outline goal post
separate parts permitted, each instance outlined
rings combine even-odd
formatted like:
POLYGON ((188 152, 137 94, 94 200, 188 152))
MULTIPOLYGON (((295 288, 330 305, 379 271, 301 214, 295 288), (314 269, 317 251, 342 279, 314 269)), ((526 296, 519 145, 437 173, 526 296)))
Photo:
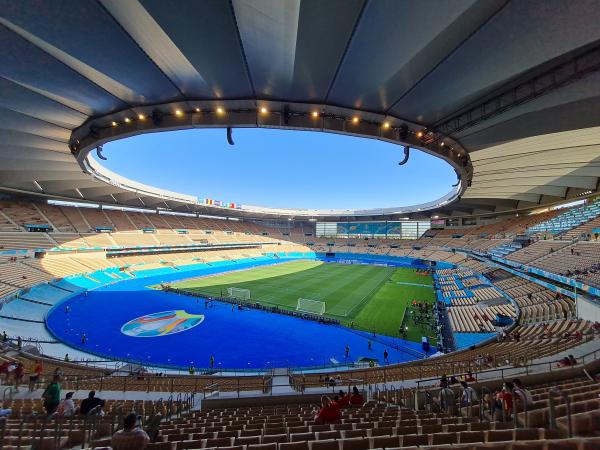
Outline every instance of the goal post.
POLYGON ((234 298, 240 300, 250 300, 251 296, 251 293, 249 289, 238 288, 234 287, 231 287, 227 289, 227 294, 229 298, 234 298))
POLYGON ((302 312, 320 315, 324 315, 326 306, 325 302, 311 299, 299 298, 297 304, 296 310, 302 312))

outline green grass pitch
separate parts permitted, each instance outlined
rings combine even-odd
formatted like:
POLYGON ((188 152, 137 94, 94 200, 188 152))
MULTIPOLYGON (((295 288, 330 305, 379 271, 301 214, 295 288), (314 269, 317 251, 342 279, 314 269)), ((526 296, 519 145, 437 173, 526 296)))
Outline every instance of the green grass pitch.
MULTIPOLYGON (((407 304, 413 300, 433 302, 435 298, 431 277, 416 273, 414 269, 384 267, 372 265, 328 263, 310 260, 303 260, 198 278, 172 283, 173 287, 213 296, 227 296, 227 288, 232 287, 250 289, 252 301, 267 305, 274 305, 295 310, 299 298, 304 298, 322 301, 326 303, 325 315, 338 319, 348 326, 352 323, 354 328, 397 337, 400 324, 407 304)), ((420 342, 423 330, 409 329, 407 339, 420 342)))

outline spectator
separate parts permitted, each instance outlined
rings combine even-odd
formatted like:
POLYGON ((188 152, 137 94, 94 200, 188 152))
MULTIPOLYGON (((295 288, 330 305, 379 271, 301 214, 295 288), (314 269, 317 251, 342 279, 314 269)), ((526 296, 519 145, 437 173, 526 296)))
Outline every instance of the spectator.
POLYGON ((494 406, 494 410, 504 411, 505 415, 503 413, 502 420, 505 418, 507 419, 511 416, 513 408, 513 398, 512 391, 514 387, 513 383, 506 381, 503 385, 501 391, 496 394, 496 401, 494 406))
POLYGON ((0 405, 0 418, 9 416, 12 414, 13 410, 9 408, 4 408, 3 405, 0 405))
POLYGON ((439 387, 443 389, 448 387, 448 379, 446 374, 443 374, 440 380, 439 387))
POLYGON ((466 381, 462 381, 461 383, 463 390, 461 398, 461 406, 469 406, 473 404, 473 402, 479 400, 476 391, 471 387, 470 387, 466 381))
POLYGON ((60 377, 55 375, 51 383, 47 387, 42 395, 44 408, 45 408, 48 415, 53 414, 57 408, 60 402, 61 391, 61 387, 59 383, 60 377))
POLYGON ((19 393, 19 386, 22 382, 24 374, 24 368, 23 364, 20 360, 13 371, 14 382, 15 384, 15 391, 19 393))
POLYGON ((468 382, 475 382, 476 380, 473 376, 472 372, 468 372, 465 377, 465 381, 468 382))
POLYGON ((57 410, 57 414, 60 416, 74 416, 76 409, 75 404, 72 398, 74 392, 68 392, 65 397, 66 398, 59 403, 57 410))
POLYGON ((364 399, 363 397, 356 386, 355 385, 352 389, 352 394, 350 397, 350 405, 354 407, 359 407, 363 405, 364 403, 364 399))
POLYGON ((111 446, 113 450, 142 450, 146 448, 150 440, 148 435, 141 427, 139 423, 139 418, 133 411, 124 418, 123 428, 114 434, 111 441, 111 446))
POLYGON ((344 393, 344 391, 340 390, 339 393, 339 401, 337 402, 341 409, 342 408, 347 408, 350 404, 350 395, 348 391, 348 393, 344 393))
POLYGON ((87 399, 82 400, 80 407, 80 415, 88 415, 93 409, 98 407, 102 408, 105 404, 105 401, 99 398, 95 397, 95 391, 90 391, 87 399))
POLYGON ((563 358, 559 361, 557 365, 561 368, 564 367, 568 367, 573 366, 577 364, 577 360, 572 356, 574 355, 567 355, 569 356, 563 358))
POLYGON ((9 361, 5 361, 1 364, 0 365, 0 375, 4 375, 5 379, 8 380, 9 374, 9 367, 12 363, 9 361))
MULTIPOLYGON (((516 390, 520 391, 523 395, 525 399, 525 402, 528 408, 531 408, 533 405, 533 398, 531 392, 525 388, 520 379, 517 378, 512 381, 514 385, 516 390)), ((516 398, 519 399, 519 397, 516 398)))
POLYGON ((314 418, 315 424, 323 424, 334 423, 338 422, 341 418, 341 414, 339 405, 331 400, 328 396, 324 395, 321 398, 321 408, 314 418))
POLYGON ((34 367, 32 373, 29 378, 29 391, 32 392, 35 390, 37 384, 40 379, 40 378, 43 373, 43 365, 41 361, 39 360, 35 360, 34 365, 34 367))

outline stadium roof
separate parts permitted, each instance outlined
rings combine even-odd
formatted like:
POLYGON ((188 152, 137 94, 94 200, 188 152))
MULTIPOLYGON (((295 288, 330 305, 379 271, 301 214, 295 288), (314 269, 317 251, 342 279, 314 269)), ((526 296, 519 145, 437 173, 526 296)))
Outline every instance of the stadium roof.
POLYGON ((0 0, 0 187, 7 191, 92 202, 170 209, 231 216, 336 218, 355 215, 386 218, 473 215, 528 209, 597 193, 600 174, 600 29, 598 21, 600 6, 596 0, 531 0, 527 1, 475 0, 423 1, 379 0, 179 0, 50 0, 45 2, 0 0), (209 126, 215 127, 258 126, 320 130, 366 136, 412 146, 440 156, 453 165, 462 183, 441 202, 407 210, 340 211, 236 210, 200 205, 191 197, 162 192, 112 175, 100 166, 90 167, 86 153, 105 142, 143 132, 209 126))

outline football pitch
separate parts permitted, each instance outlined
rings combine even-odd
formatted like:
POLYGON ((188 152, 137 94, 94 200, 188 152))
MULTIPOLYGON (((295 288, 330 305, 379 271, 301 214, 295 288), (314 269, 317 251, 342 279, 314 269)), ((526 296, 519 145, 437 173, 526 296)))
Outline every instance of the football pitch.
MULTIPOLYGON (((396 337, 407 305, 413 300, 433 302, 435 297, 431 276, 416 273, 415 269, 356 264, 345 264, 308 260, 303 260, 198 278, 172 283, 173 287, 211 296, 227 296, 227 289, 232 287, 250 290, 252 302, 295 310, 300 297, 325 302, 325 316, 338 319, 345 325, 358 329, 396 337)), ((423 334, 431 335, 430 331, 409 328, 406 339, 419 342, 423 334)))

